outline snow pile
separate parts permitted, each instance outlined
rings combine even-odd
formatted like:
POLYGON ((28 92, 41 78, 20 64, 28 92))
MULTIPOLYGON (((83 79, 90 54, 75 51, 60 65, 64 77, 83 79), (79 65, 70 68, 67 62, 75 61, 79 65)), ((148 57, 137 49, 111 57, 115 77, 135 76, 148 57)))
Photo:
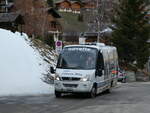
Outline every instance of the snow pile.
POLYGON ((22 36, 21 37, 20 33, 13 33, 9 31, 1 29, 0 30, 0 96, 17 95, 31 95, 48 94, 53 93, 53 87, 43 82, 41 79, 42 78, 44 73, 49 69, 49 64, 44 61, 38 51, 34 49, 30 46, 30 43, 27 36, 25 34, 22 36))

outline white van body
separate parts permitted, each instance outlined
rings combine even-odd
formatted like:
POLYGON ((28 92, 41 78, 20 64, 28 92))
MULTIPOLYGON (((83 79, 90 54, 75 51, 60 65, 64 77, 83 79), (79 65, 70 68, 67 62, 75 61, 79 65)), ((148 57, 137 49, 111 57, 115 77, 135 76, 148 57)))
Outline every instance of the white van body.
POLYGON ((118 66, 118 60, 117 51, 115 47, 109 46, 104 45, 106 44, 96 43, 98 44, 80 45, 73 45, 65 46, 62 51, 59 57, 56 69, 56 76, 54 82, 55 89, 55 93, 56 97, 60 97, 62 93, 86 93, 93 97, 97 94, 102 92, 103 91, 107 90, 108 91, 114 86, 117 84, 117 73, 113 73, 113 72, 117 72, 118 66), (85 63, 86 61, 88 56, 92 56, 94 58, 93 61, 95 62, 91 68, 89 64, 86 68, 84 61, 85 63))

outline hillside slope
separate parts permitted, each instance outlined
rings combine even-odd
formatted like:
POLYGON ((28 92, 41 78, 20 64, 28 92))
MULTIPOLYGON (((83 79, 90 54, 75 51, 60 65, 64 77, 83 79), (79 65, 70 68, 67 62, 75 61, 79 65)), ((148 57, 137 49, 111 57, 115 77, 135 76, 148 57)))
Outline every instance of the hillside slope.
MULTIPOLYGON (((45 73, 49 70, 50 65, 55 65, 54 60, 49 63, 44 60, 42 55, 40 53, 35 47, 29 45, 32 45, 30 41, 26 35, 21 36, 20 33, 13 33, 9 31, 2 29, 0 29, 0 77, 0 96, 17 95, 31 95, 48 94, 53 93, 53 87, 43 82, 41 79, 45 73)), ((54 55, 53 53, 52 53, 48 55, 53 59, 54 59, 54 55)))

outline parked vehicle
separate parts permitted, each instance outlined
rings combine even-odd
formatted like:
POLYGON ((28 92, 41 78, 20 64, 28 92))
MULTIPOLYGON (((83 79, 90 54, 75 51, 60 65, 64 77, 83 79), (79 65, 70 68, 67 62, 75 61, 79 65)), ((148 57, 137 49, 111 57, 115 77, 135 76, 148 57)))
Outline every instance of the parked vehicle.
POLYGON ((65 46, 59 56, 55 74, 56 74, 54 82, 55 90, 55 96, 60 98, 62 93, 83 93, 87 94, 91 97, 95 97, 96 95, 97 94, 103 92, 101 91, 105 91, 109 92, 111 88, 117 84, 117 74, 112 74, 112 71, 117 70, 118 66, 118 60, 117 51, 115 47, 111 46, 106 46, 105 44, 97 43, 98 44, 85 45, 75 45, 65 46))
POLYGON ((125 83, 126 81, 126 74, 124 70, 119 70, 118 73, 118 81, 125 83))

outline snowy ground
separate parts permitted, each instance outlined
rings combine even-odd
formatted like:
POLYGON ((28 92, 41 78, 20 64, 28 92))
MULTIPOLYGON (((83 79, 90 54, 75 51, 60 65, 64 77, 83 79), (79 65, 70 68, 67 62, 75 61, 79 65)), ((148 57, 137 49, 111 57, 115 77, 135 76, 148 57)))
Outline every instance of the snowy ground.
POLYGON ((49 68, 49 64, 44 61, 38 51, 34 49, 30 46, 30 43, 28 38, 27 35, 20 36, 20 34, 18 33, 13 33, 9 31, 1 29, 0 30, 0 96, 17 95, 31 95, 48 94, 53 93, 53 87, 45 83, 40 79, 42 78, 44 73, 46 73, 49 68))

